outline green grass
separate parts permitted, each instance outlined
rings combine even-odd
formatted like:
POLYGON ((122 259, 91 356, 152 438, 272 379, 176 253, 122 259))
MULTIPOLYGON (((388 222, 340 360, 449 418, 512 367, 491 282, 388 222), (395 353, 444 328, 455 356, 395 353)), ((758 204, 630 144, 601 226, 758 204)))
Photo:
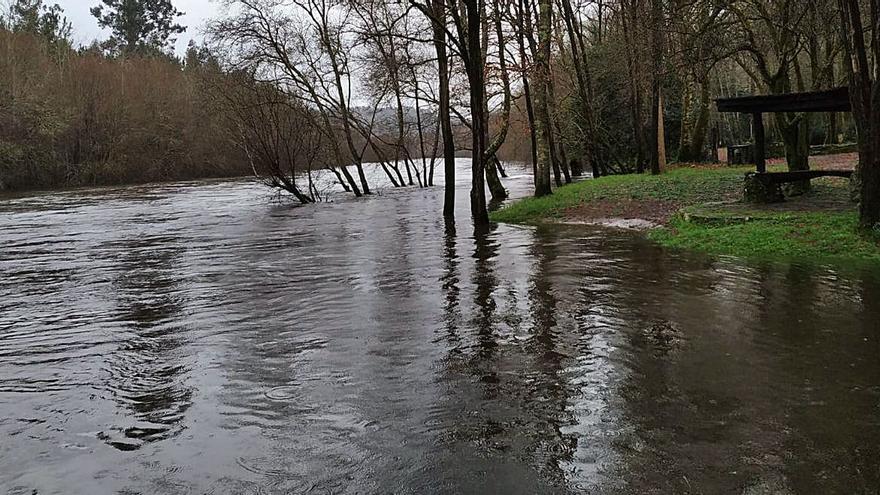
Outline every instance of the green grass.
POLYGON ((536 224, 560 218, 567 210, 595 202, 613 202, 623 200, 664 200, 683 208, 679 214, 673 217, 668 226, 649 231, 649 237, 663 246, 756 259, 780 260, 801 259, 838 264, 842 262, 880 264, 880 245, 877 240, 858 234, 856 209, 846 210, 847 187, 844 182, 814 181, 813 191, 791 210, 779 210, 744 207, 740 205, 702 207, 697 205, 741 197, 743 174, 751 168, 683 168, 670 171, 660 176, 640 175, 611 176, 560 187, 549 197, 524 199, 493 213, 491 219, 498 222, 536 224), (835 198, 843 203, 845 211, 796 211, 811 209, 809 205, 835 198), (699 212, 699 221, 693 213, 699 212))
POLYGON ((857 230, 857 214, 853 212, 820 213, 816 212, 792 213, 758 213, 750 221, 723 225, 710 225, 686 221, 681 215, 674 218, 668 227, 652 230, 648 236, 665 247, 680 248, 715 254, 724 254, 756 259, 778 260, 783 259, 806 259, 823 262, 839 262, 860 261, 880 263, 880 245, 875 241, 860 235, 857 230))
POLYGON ((619 199, 629 199, 634 200, 647 199, 668 201, 684 206, 705 202, 718 201, 741 192, 743 174, 752 169, 747 168, 681 168, 671 170, 659 176, 643 175, 618 175, 583 181, 558 188, 552 195, 540 198, 525 198, 491 214, 491 220, 498 222, 532 224, 559 217, 565 210, 596 201, 613 201, 619 199))

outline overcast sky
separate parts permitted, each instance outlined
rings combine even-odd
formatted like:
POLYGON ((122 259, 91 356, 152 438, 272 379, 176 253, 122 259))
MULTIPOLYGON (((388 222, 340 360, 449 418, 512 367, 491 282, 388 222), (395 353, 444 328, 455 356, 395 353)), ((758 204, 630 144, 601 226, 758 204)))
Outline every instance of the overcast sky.
MULTIPOLYGON (((178 36, 176 50, 178 54, 184 53, 189 40, 194 39, 198 41, 202 39, 202 30, 207 20, 218 15, 220 8, 218 0, 171 0, 178 10, 186 14, 180 18, 180 23, 187 27, 187 31, 178 36)), ((73 36, 75 41, 82 44, 88 44, 95 39, 101 40, 106 38, 109 33, 104 32, 98 27, 96 19, 90 14, 90 9, 95 6, 101 4, 101 0, 49 0, 43 3, 51 4, 56 3, 62 7, 73 26, 73 36)))

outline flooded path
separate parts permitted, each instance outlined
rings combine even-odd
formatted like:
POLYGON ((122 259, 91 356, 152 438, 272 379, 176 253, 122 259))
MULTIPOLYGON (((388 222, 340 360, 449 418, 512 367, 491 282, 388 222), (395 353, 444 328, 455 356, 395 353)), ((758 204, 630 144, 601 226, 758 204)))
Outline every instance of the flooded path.
MULTIPOLYGON (((467 220, 466 190, 462 184, 458 224, 450 228, 439 217, 443 189, 388 191, 379 197, 298 208, 271 203, 261 187, 247 182, 209 182, 51 193, 0 199, 0 491, 18 494, 164 493, 876 493, 880 485, 880 273, 796 264, 760 264, 664 251, 633 233, 578 226, 523 228, 502 225, 476 232, 467 220)), ((524 171, 507 183, 516 196, 527 194, 531 185, 524 171)))

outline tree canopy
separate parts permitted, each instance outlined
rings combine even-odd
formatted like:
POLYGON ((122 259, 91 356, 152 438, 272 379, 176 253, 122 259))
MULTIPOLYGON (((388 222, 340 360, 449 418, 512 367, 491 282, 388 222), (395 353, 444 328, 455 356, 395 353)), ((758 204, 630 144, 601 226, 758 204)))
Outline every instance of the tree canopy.
POLYGON ((91 12, 97 19, 100 26, 111 29, 112 33, 106 45, 109 49, 127 54, 138 52, 163 51, 176 40, 172 36, 185 32, 186 28, 175 21, 184 14, 177 10, 170 0, 101 0, 102 4, 92 8, 91 12))
POLYGON ((43 3, 43 0, 15 0, 10 7, 7 24, 13 32, 25 32, 42 37, 51 43, 68 42, 73 28, 58 4, 48 5, 43 3))

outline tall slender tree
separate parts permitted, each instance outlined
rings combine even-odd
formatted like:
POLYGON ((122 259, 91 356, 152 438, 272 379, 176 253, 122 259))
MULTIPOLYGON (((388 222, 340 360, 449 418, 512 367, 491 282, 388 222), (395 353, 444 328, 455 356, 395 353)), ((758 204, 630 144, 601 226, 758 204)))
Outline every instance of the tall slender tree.
POLYGON ((471 214, 476 225, 485 225, 489 223, 485 186, 485 151, 487 147, 487 138, 485 121, 488 117, 484 111, 485 85, 485 61, 482 50, 482 34, 483 24, 482 17, 485 13, 486 7, 484 0, 462 0, 465 18, 457 24, 461 39, 466 40, 467 54, 462 54, 470 89, 470 99, 472 146, 471 214))
POLYGON ((551 122, 549 94, 552 24, 552 0, 539 0, 538 27, 538 47, 535 59, 534 82, 534 95, 536 123, 535 128, 538 160, 535 181, 535 196, 543 196, 551 194, 551 175, 552 159, 551 150, 552 144, 551 135, 553 131, 551 122))
POLYGON ((664 41, 663 33, 664 25, 663 0, 651 0, 652 50, 653 61, 652 70, 652 80, 651 149, 651 174, 656 175, 663 171, 666 159, 665 154, 664 113, 662 92, 664 41))
POLYGON ((443 216, 448 219, 454 218, 455 188, 455 146, 450 113, 450 81, 449 58, 447 53, 446 6, 445 0, 433 0, 431 8, 434 18, 432 23, 433 41, 437 57, 439 96, 439 102, 438 109, 443 142, 444 174, 444 199, 443 216))

